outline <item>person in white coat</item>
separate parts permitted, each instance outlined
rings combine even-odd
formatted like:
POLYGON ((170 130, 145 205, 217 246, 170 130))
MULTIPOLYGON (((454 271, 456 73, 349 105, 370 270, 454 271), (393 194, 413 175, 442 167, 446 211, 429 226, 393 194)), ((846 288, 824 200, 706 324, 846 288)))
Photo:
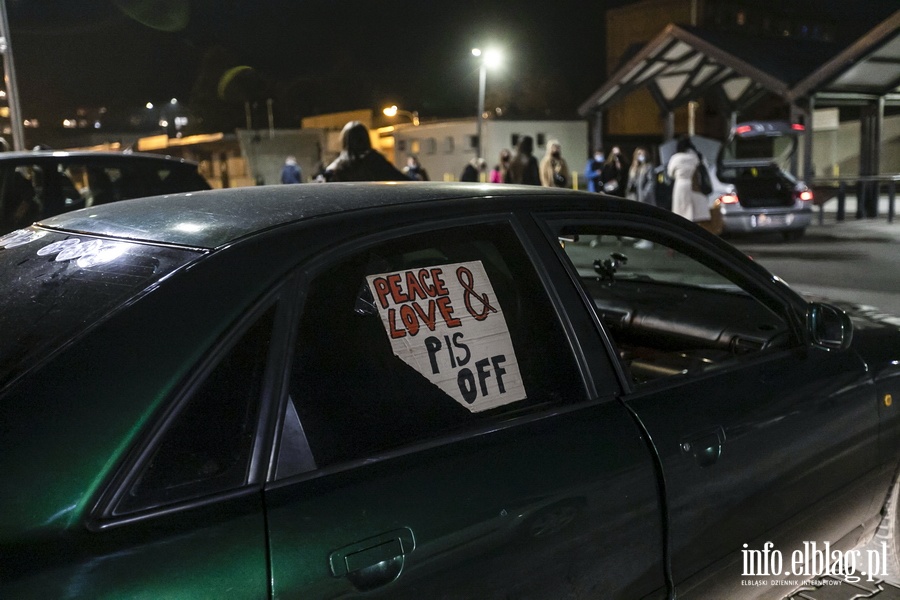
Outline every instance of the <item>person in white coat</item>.
POLYGON ((678 140, 676 147, 676 153, 671 156, 667 166, 667 173, 673 181, 672 198, 672 211, 685 218, 697 222, 709 221, 711 217, 707 196, 693 189, 693 176, 701 160, 688 137, 683 137, 678 140))

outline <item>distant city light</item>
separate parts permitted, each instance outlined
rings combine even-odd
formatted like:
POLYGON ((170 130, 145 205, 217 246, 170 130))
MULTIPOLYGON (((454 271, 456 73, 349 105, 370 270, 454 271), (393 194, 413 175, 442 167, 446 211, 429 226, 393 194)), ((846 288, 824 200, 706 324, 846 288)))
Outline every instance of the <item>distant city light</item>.
POLYGON ((147 102, 145 106, 148 110, 152 110, 154 108, 154 104, 151 102, 147 102))

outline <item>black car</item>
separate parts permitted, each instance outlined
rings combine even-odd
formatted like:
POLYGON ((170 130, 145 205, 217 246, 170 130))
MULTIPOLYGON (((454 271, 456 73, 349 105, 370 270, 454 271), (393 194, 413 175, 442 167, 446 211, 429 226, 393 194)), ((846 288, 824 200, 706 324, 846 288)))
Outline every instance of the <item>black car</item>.
POLYGON ((148 198, 73 211, 0 237, 0 557, 0 598, 336 598, 363 594, 368 598, 778 598, 820 576, 849 582, 898 577, 897 470, 900 459, 900 333, 895 326, 804 299, 732 246, 668 211, 593 194, 535 187, 416 182, 257 187, 148 198))
POLYGON ((0 153, 0 234, 29 225, 34 221, 81 208, 139 197, 210 189, 208 182, 199 174, 196 164, 186 160, 152 154, 79 151, 74 152, 41 150, 30 152, 14 152, 0 153))

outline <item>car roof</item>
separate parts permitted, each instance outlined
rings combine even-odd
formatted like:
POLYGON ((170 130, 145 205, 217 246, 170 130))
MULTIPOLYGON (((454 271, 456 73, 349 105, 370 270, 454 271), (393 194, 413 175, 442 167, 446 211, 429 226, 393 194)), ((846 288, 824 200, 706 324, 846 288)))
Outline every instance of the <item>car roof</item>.
POLYGON ((37 150, 33 151, 18 151, 0 152, 0 163, 7 161, 24 162, 36 159, 68 159, 82 161, 92 160, 97 161, 105 161, 109 160, 126 161, 136 160, 143 161, 149 160, 164 161, 171 163, 183 163, 197 165, 194 161, 168 155, 137 152, 126 152, 79 150, 72 151, 66 150, 37 150))
POLYGON ((471 199, 555 196, 597 201, 601 196, 584 192, 519 185, 428 182, 366 182, 261 186, 212 190, 136 199, 69 212, 40 222, 41 226, 86 234, 145 241, 202 249, 216 248, 257 232, 282 225, 334 214, 393 206, 471 199))

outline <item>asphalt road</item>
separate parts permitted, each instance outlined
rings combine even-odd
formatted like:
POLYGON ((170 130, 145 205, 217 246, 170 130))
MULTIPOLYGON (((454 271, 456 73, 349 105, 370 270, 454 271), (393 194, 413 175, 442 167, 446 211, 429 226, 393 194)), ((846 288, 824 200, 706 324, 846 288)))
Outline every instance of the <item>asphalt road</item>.
POLYGON ((884 218, 873 221, 826 221, 823 225, 815 224, 808 229, 805 237, 798 241, 786 242, 778 235, 765 235, 731 238, 727 240, 802 293, 876 307, 881 311, 900 317, 900 220, 889 224, 884 218))

